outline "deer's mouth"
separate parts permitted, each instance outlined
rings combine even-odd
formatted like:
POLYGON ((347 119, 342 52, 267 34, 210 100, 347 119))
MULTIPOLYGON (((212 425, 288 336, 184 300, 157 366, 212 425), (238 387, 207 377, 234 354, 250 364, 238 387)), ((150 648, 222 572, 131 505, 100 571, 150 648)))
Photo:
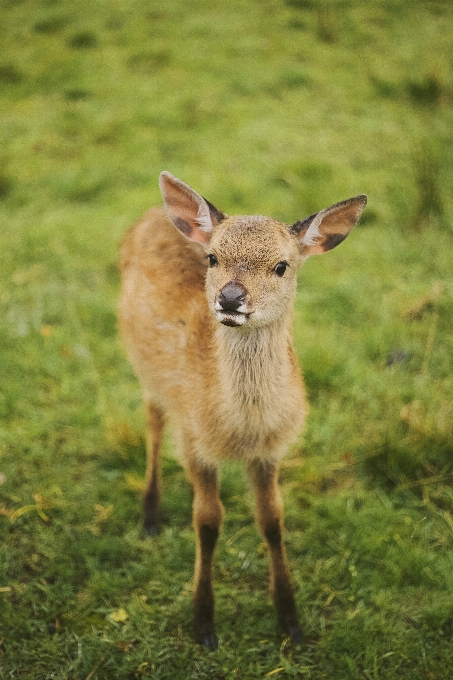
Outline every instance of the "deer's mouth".
POLYGON ((217 310, 215 313, 217 320, 221 323, 226 326, 233 327, 241 326, 245 324, 248 320, 250 314, 245 313, 236 311, 226 310, 217 310))

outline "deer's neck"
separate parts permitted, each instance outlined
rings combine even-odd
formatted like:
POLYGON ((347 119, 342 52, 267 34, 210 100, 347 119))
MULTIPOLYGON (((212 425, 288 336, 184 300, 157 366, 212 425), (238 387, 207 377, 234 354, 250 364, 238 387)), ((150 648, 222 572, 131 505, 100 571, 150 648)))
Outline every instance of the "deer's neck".
POLYGON ((221 326, 216 329, 217 360, 222 391, 225 399, 245 410, 259 410, 265 418, 266 412, 276 408, 276 402, 288 388, 294 366, 291 337, 291 317, 277 324, 273 324, 263 328, 251 330, 241 329, 235 330, 221 326))

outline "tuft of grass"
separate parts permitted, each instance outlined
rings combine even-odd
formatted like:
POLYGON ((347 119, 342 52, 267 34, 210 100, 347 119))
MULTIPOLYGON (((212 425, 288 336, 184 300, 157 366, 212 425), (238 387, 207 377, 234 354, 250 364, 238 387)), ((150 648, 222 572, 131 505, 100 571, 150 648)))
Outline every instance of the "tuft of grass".
POLYGON ((98 45, 98 41, 97 37, 93 32, 89 31, 81 31, 71 36, 68 40, 68 45, 75 49, 90 49, 94 48, 98 45))
POLYGON ((10 63, 0 64, 0 82, 6 85, 12 85, 20 83, 23 79, 23 74, 14 64, 10 63))
POLYGON ((419 150, 414 156, 415 178, 417 193, 417 202, 413 220, 415 226, 419 229, 443 217, 444 213, 440 175, 440 160, 438 155, 433 148, 425 144, 419 150))
POLYGON ((52 16, 49 16, 35 22, 33 28, 36 33, 52 35, 64 29, 68 25, 69 21, 65 16, 56 15, 52 16))
POLYGON ((12 179, 6 175, 0 174, 0 200, 5 200, 13 189, 14 184, 12 179))
POLYGON ((128 66, 131 70, 148 75, 153 75, 158 70, 170 64, 172 55, 170 51, 166 50, 159 50, 152 52, 139 52, 134 54, 128 58, 127 63, 128 66))
POLYGON ((407 84, 407 89, 410 96, 415 103, 423 105, 432 105, 439 104, 443 94, 444 88, 439 75, 435 72, 425 75, 425 78, 417 81, 411 79, 407 84))
POLYGON ((319 39, 325 43, 334 43, 337 39, 337 29, 336 31, 337 18, 331 5, 323 2, 317 6, 317 30, 319 39))

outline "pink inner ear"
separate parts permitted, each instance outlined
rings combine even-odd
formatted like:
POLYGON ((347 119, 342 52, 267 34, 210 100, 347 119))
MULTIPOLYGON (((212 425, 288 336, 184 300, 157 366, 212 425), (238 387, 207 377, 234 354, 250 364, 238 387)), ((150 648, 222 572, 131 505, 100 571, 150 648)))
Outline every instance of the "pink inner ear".
POLYGON ((358 203, 358 204, 351 202, 350 204, 342 206, 328 214, 322 221, 320 227, 320 232, 327 234, 341 234, 346 236, 356 223, 363 209, 362 204, 358 203))
POLYGON ((301 239, 302 245, 302 252, 308 255, 313 254, 321 254, 330 250, 336 246, 344 240, 358 220, 366 204, 366 195, 361 195, 336 204, 314 215, 309 226, 304 233, 301 239))
POLYGON ((207 206, 203 211, 204 203, 202 198, 187 185, 167 173, 162 173, 160 180, 161 189, 169 217, 181 233, 191 240, 204 244, 209 240, 212 225, 208 225, 211 229, 203 229, 200 223, 200 214, 206 213, 209 217, 209 210, 207 206))
POLYGON ((198 213, 198 206, 193 197, 186 193, 182 187, 176 186, 171 182, 166 179, 164 186, 164 199, 168 209, 171 214, 183 219, 190 224, 194 222, 198 213))

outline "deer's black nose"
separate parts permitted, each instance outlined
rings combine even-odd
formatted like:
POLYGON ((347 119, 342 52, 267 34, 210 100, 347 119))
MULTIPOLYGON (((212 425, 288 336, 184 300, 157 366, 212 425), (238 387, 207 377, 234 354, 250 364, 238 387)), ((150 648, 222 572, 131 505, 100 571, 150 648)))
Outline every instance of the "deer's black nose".
POLYGON ((229 282, 221 290, 218 297, 218 301, 224 311, 237 311, 238 309, 245 300, 246 296, 246 290, 241 284, 233 282, 229 282))

